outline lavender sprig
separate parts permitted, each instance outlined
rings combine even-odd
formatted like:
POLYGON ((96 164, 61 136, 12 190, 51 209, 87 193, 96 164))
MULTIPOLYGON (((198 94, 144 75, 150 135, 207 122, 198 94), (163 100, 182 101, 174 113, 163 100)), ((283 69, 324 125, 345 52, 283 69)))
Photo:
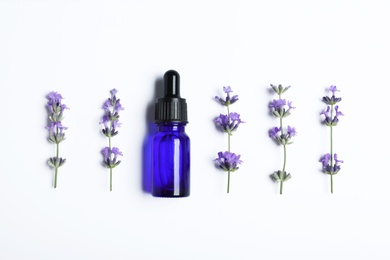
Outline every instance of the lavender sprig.
POLYGON ((333 175, 336 175, 340 170, 340 166, 339 164, 345 162, 338 159, 337 153, 333 153, 333 127, 339 123, 339 116, 343 116, 343 113, 339 109, 338 103, 342 100, 340 97, 336 97, 335 93, 339 91, 336 86, 332 85, 329 89, 332 93, 332 97, 326 96, 323 97, 323 102, 328 105, 326 109, 319 113, 325 117, 323 122, 326 126, 330 127, 330 153, 325 154, 320 160, 322 164, 323 172, 330 175, 331 187, 331 192, 333 195, 333 175))
POLYGON ((66 158, 59 157, 59 144, 65 140, 65 135, 64 131, 68 128, 63 126, 61 121, 63 120, 63 113, 65 109, 70 109, 66 105, 61 103, 62 98, 63 99, 62 95, 56 92, 52 91, 47 96, 48 101, 46 107, 48 107, 50 124, 44 128, 49 129, 49 135, 48 140, 51 142, 56 144, 56 154, 54 157, 50 157, 47 162, 49 166, 55 169, 54 188, 56 188, 57 184, 58 168, 62 166, 66 162, 66 158))
POLYGON ((117 128, 121 126, 121 124, 119 121, 119 111, 124 110, 120 103, 120 99, 116 98, 117 90, 113 89, 109 92, 111 93, 111 97, 107 99, 104 103, 102 107, 104 111, 104 114, 100 123, 104 125, 102 132, 108 139, 109 145, 101 150, 103 157, 103 163, 106 167, 110 169, 110 191, 112 191, 112 169, 119 165, 121 161, 116 158, 119 156, 123 156, 122 152, 116 147, 112 147, 112 137, 117 136, 118 132, 117 128))
POLYGON ((228 150, 224 152, 219 152, 218 157, 214 160, 219 168, 228 173, 227 194, 230 190, 230 173, 235 171, 239 169, 238 165, 242 163, 240 159, 240 155, 235 155, 237 154, 231 152, 230 147, 230 138, 237 129, 240 124, 245 122, 240 119, 240 114, 234 112, 230 112, 229 107, 231 105, 238 101, 238 95, 234 95, 233 97, 230 97, 230 93, 233 92, 230 86, 226 87, 223 87, 223 91, 227 94, 226 95, 225 99, 215 96, 215 100, 227 108, 227 115, 221 114, 216 118, 214 120, 215 123, 223 132, 227 133, 228 139, 228 150))
POLYGON ((282 94, 286 92, 291 86, 285 87, 281 85, 276 86, 271 84, 271 87, 278 96, 279 98, 270 102, 269 107, 272 113, 275 117, 279 118, 279 126, 271 128, 269 131, 269 137, 276 141, 278 145, 283 145, 283 151, 284 157, 282 170, 275 171, 270 177, 275 181, 280 183, 280 194, 284 193, 283 192, 283 183, 291 178, 291 174, 286 172, 286 163, 287 155, 286 146, 293 143, 292 138, 296 136, 297 133, 294 127, 288 126, 286 130, 283 126, 283 118, 287 117, 291 114, 291 110, 296 108, 292 106, 292 102, 282 99, 282 94))

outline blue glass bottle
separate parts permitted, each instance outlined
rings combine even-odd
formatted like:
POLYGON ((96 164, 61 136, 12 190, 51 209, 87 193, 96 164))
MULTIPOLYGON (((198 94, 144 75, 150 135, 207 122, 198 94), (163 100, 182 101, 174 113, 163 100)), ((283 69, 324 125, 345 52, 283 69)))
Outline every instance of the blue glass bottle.
POLYGON ((185 132, 185 127, 188 122, 187 117, 187 107, 186 100, 180 97, 180 76, 175 70, 169 70, 164 75, 164 96, 157 99, 155 109, 155 120, 158 130, 153 139, 153 144, 152 191, 152 195, 158 197, 186 197, 190 195, 190 140, 188 136, 185 132))

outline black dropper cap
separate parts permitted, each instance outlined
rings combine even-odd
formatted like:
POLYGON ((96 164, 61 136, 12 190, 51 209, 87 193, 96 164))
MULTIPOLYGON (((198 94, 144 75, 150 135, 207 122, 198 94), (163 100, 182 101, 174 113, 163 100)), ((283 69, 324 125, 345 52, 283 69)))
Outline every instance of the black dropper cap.
POLYGON ((174 70, 168 70, 164 75, 164 97, 156 99, 155 110, 155 123, 173 122, 184 123, 188 123, 187 116, 187 107, 186 100, 180 97, 180 77, 179 73, 174 70))

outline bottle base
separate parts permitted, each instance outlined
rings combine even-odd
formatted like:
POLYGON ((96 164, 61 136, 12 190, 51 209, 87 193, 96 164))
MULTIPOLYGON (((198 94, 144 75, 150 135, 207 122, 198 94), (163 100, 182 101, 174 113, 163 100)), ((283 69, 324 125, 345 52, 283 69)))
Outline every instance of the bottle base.
POLYGON ((189 197, 190 193, 189 191, 185 192, 180 192, 175 194, 173 191, 166 190, 162 190, 158 191, 153 190, 151 194, 152 194, 153 197, 173 198, 189 197))

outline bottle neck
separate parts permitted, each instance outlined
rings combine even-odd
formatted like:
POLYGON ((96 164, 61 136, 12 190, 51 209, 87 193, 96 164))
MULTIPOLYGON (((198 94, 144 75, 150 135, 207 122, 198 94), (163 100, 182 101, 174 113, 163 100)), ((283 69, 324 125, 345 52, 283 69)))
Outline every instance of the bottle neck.
POLYGON ((159 133, 160 132, 176 131, 177 132, 184 132, 185 130, 186 123, 170 122, 165 122, 163 123, 158 123, 157 125, 159 133))

